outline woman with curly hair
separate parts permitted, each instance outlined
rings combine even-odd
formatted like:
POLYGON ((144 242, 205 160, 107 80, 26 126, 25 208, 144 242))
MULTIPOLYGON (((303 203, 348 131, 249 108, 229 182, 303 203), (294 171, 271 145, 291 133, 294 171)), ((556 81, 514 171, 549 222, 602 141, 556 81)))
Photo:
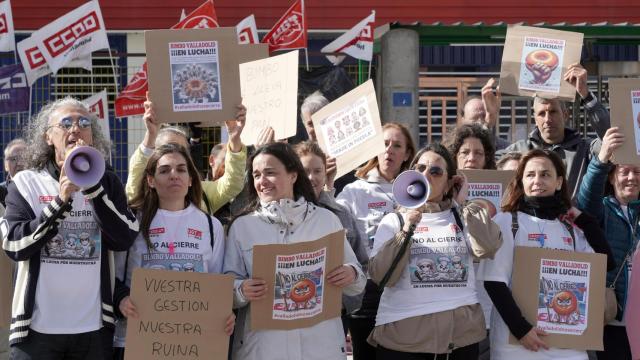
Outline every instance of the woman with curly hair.
POLYGON ((495 148, 493 144, 491 135, 488 130, 477 124, 460 125, 455 129, 448 142, 448 149, 451 154, 458 169, 496 169, 495 158, 495 148))

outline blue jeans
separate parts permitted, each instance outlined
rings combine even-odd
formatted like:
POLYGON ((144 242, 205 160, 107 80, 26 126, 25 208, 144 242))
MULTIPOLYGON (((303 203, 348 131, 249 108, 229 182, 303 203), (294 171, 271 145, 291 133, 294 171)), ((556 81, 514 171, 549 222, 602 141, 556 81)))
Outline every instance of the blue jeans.
POLYGON ((112 356, 113 336, 113 332, 104 328, 92 332, 76 334, 47 334, 39 333, 33 330, 29 330, 29 334, 26 340, 11 347, 10 356, 10 360, 107 360, 111 360, 112 356))

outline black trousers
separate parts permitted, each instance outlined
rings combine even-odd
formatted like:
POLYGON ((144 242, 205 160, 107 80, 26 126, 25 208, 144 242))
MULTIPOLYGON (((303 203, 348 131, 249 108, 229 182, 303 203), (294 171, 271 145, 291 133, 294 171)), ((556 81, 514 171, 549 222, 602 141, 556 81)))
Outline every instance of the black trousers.
POLYGON ((380 299, 381 292, 373 281, 368 280, 366 286, 361 309, 354 313, 349 320, 349 330, 351 334, 351 338, 353 350, 353 360, 370 360, 375 359, 376 353, 376 348, 368 344, 367 339, 375 326, 375 319, 380 299))
POLYGON ((379 346, 376 350, 376 360, 455 360, 478 360, 479 350, 478 343, 470 345, 453 350, 451 353, 447 354, 419 353, 411 353, 392 350, 379 346))
POLYGON ((45 334, 39 333, 31 329, 26 340, 11 347, 9 360, 112 360, 113 332, 104 328, 90 332, 77 334, 45 334))
POLYGON ((603 339, 604 347, 604 351, 598 351, 596 352, 598 360, 631 360, 631 352, 625 326, 619 326, 605 325, 603 339))

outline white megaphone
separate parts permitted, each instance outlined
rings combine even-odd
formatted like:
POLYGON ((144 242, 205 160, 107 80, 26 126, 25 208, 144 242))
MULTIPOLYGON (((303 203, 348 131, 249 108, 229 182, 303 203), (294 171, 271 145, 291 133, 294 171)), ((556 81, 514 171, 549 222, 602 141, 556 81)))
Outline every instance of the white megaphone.
POLYGON ((420 172, 413 170, 407 170, 397 176, 392 186, 392 193, 397 203, 406 208, 418 208, 426 202, 430 194, 430 186, 426 177, 420 172))
POLYGON ((72 183, 82 188, 87 188, 97 184, 105 173, 105 161, 101 153, 91 146, 77 146, 67 153, 64 164, 64 170, 66 175, 72 183))

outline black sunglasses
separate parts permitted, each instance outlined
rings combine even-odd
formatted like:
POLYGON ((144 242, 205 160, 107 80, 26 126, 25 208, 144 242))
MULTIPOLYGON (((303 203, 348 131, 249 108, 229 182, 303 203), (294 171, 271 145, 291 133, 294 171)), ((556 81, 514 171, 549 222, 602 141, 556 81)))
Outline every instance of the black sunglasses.
POLYGON ((430 166, 423 164, 415 164, 413 168, 413 170, 423 173, 428 169, 428 173, 429 175, 438 177, 444 175, 445 170, 441 167, 437 166, 430 166))

